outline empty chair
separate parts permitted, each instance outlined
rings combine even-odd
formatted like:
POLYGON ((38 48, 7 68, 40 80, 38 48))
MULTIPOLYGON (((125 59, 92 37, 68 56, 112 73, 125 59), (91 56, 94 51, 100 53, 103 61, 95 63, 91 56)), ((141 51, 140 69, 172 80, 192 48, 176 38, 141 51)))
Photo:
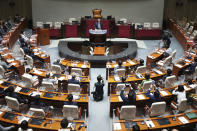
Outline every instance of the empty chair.
POLYGON ((78 84, 68 84, 68 93, 70 94, 74 94, 79 95, 81 90, 80 89, 80 85, 78 84))
POLYGON ((119 107, 117 112, 119 116, 119 119, 124 120, 132 120, 136 118, 136 106, 133 105, 129 106, 122 106, 120 111, 119 107))
POLYGON ((45 113, 43 109, 31 108, 30 107, 29 111, 33 112, 33 116, 35 116, 39 118, 45 118, 45 113))
POLYGON ((194 26, 190 26, 187 33, 189 34, 193 34, 192 33, 194 26))
POLYGON ((80 76, 82 76, 82 69, 80 68, 71 68, 71 74, 75 73, 80 76))
POLYGON ((142 87, 143 91, 143 92, 147 92, 148 89, 152 87, 152 81, 147 81, 145 82, 144 82, 142 87))
POLYGON ((69 117, 75 119, 80 119, 81 113, 81 108, 78 109, 78 106, 72 105, 64 105, 63 108, 63 117, 64 117, 68 119, 69 117))
POLYGON ((5 72, 6 72, 4 68, 2 68, 4 67, 0 65, 0 74, 1 78, 4 78, 5 76, 5 72))
POLYGON ((141 23, 135 23, 135 29, 139 28, 138 27, 139 25, 140 27, 141 23))
POLYGON ((152 117, 162 115, 165 113, 166 107, 166 102, 156 102, 152 103, 152 104, 150 108, 147 106, 145 107, 147 107, 147 111, 150 116, 152 117))
POLYGON ((179 112, 183 112, 187 110, 188 108, 187 99, 182 99, 180 103, 179 104, 173 101, 172 100, 171 106, 174 110, 178 110, 179 112))
POLYGON ((155 29, 159 28, 159 23, 157 22, 153 23, 152 24, 152 28, 156 28, 155 29))
POLYGON ((168 64, 172 63, 172 56, 167 56, 169 57, 165 58, 166 59, 162 61, 161 59, 159 62, 157 62, 157 65, 164 67, 170 65, 168 64))
POLYGON ((61 74, 61 67, 58 65, 52 65, 51 68, 53 74, 61 74))
POLYGON ((146 71, 146 66, 139 66, 138 68, 137 66, 136 73, 145 73, 146 71))
POLYGON ((69 23, 72 24, 72 22, 78 20, 75 18, 69 18, 69 23))
POLYGON ((124 21, 123 22, 125 25, 127 23, 127 19, 125 18, 121 18, 120 21, 124 21))
POLYGON ((171 57, 172 55, 172 59, 173 61, 176 55, 176 50, 173 51, 171 57))
POLYGON ((55 30, 56 29, 60 29, 61 27, 61 22, 55 22, 54 25, 55 30))
POLYGON ((21 47, 20 49, 20 53, 24 58, 25 55, 24 51, 21 47))
POLYGON ((144 24, 144 28, 150 29, 149 28, 151 27, 151 23, 149 22, 145 22, 144 24))
POLYGON ((33 58, 31 56, 27 55, 26 54, 26 58, 27 62, 26 60, 27 64, 28 65, 31 67, 33 67, 33 58))
POLYGON ((197 37, 197 30, 194 30, 190 37, 190 39, 193 39, 191 40, 195 39, 196 35, 197 37))
POLYGON ((89 51, 90 55, 94 55, 94 52, 91 50, 89 51))
POLYGON ((51 28, 53 27, 53 23, 51 22, 47 22, 45 23, 50 25, 50 29, 51 28))
POLYGON ((25 85, 24 86, 28 88, 30 88, 37 85, 39 82, 37 76, 33 76, 32 78, 32 75, 25 73, 22 75, 22 79, 25 85))
POLYGON ((174 86, 174 84, 176 80, 176 76, 174 75, 172 76, 170 76, 166 78, 164 84, 166 85, 163 87, 167 88, 171 88, 170 87, 174 86))
POLYGON ((6 96, 5 99, 8 107, 12 109, 13 110, 20 111, 20 105, 17 99, 12 97, 6 96))
POLYGON ((93 18, 96 19, 101 19, 102 17, 101 12, 103 11, 100 9, 94 9, 92 10, 93 16, 93 18))
POLYGON ((120 94, 121 91, 124 87, 125 89, 125 84, 124 83, 122 84, 117 84, 116 87, 116 94, 120 94))
POLYGON ((109 48, 107 48, 104 55, 107 56, 109 53, 109 48))
POLYGON ((188 23, 187 22, 184 28, 185 31, 189 28, 190 24, 188 23))
POLYGON ((36 27, 39 28, 43 28, 43 22, 36 22, 36 27))
POLYGON ((55 87, 54 87, 53 83, 49 82, 42 82, 42 86, 46 88, 44 89, 49 92, 54 92, 55 91, 55 87))
POLYGON ((119 69, 116 69, 116 74, 121 77, 124 76, 125 76, 126 70, 123 68, 119 69))

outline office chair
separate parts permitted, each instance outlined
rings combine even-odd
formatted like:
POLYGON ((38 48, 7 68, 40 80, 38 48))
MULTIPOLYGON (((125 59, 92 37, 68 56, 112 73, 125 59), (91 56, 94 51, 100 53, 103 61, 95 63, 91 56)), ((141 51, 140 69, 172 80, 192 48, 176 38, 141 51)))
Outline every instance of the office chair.
POLYGON ((124 88, 125 88, 125 84, 117 84, 116 89, 116 94, 120 95, 121 90, 124 88))
POLYGON ((176 80, 176 76, 174 75, 172 76, 170 76, 166 78, 164 83, 165 85, 164 86, 165 88, 169 88, 174 86, 176 80))
POLYGON ((68 93, 71 94, 79 95, 81 90, 80 87, 80 85, 78 84, 68 84, 68 93))
POLYGON ((188 108, 187 99, 182 99, 180 103, 177 103, 174 101, 171 102, 171 108, 175 110, 178 110, 179 112, 183 112, 187 110, 188 108))
POLYGON ((132 120, 136 118, 136 106, 132 105, 128 105, 130 106, 122 106, 120 110, 120 108, 117 108, 117 116, 118 116, 120 120, 132 120))
POLYGON ((166 107, 166 102, 164 101, 162 102, 156 102, 152 103, 151 107, 148 107, 146 104, 146 108, 145 108, 147 112, 149 115, 150 116, 152 117, 162 115, 165 113, 166 107))
POLYGON ((78 106, 74 105, 64 105, 63 108, 63 117, 66 118, 70 118, 68 117, 75 119, 80 119, 81 115, 81 108, 79 107, 78 109, 78 106))

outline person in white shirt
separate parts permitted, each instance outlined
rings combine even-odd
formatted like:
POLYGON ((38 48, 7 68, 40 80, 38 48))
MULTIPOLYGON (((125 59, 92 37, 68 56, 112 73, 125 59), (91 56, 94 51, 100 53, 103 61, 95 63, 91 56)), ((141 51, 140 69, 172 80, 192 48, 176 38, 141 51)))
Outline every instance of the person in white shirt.
POLYGON ((186 99, 186 92, 184 90, 184 86, 182 85, 178 85, 178 89, 174 90, 172 93, 173 95, 177 95, 177 103, 180 103, 182 99, 186 99))

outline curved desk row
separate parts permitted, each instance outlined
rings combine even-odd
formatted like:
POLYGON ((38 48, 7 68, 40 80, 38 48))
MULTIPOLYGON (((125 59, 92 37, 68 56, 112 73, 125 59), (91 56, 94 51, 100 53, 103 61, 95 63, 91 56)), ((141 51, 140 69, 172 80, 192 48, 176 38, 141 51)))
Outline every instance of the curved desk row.
MULTIPOLYGON (((134 58, 137 52, 137 43, 133 41, 134 42, 128 42, 128 48, 121 52, 113 55, 103 56, 94 56, 81 54, 77 52, 75 52, 68 48, 68 42, 64 41, 60 41, 58 45, 58 48, 60 56, 67 58, 79 60, 86 60, 90 62, 92 66, 93 65, 97 63, 104 65, 106 65, 106 62, 112 60, 124 59, 129 58, 134 58)), ((81 44, 81 42, 78 42, 78 44, 81 44)), ((122 42, 118 42, 116 43, 121 43, 122 42)), ((116 42, 114 42, 115 45, 116 42)))
MULTIPOLYGON (((0 123, 2 123, 6 125, 16 125, 14 126, 19 127, 21 122, 26 119, 27 120, 29 124, 28 123, 29 128, 31 128, 35 131, 56 131, 62 127, 60 125, 61 119, 51 118, 47 118, 43 119, 37 118, 36 117, 25 114, 10 112, 9 112, 6 110, 0 109, 0 123)), ((85 123, 85 121, 81 120, 74 120, 68 123, 76 124, 75 129, 75 130, 79 130, 78 129, 81 125, 85 123)), ((85 127, 82 127, 80 131, 84 131, 86 130, 85 127)))

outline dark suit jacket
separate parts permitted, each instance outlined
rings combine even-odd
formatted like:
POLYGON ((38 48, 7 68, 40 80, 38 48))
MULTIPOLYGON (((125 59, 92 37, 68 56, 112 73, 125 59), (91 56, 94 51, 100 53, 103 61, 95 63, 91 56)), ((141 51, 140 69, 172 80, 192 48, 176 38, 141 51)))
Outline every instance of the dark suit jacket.
POLYGON ((95 89, 96 87, 95 91, 97 94, 102 95, 103 95, 104 91, 103 92, 104 83, 100 82, 96 82, 95 85, 95 89))
POLYGON ((136 103, 136 93, 133 97, 132 100, 129 100, 128 97, 124 96, 124 90, 122 90, 120 94, 121 97, 123 101, 124 106, 125 105, 135 105, 136 103))
POLYGON ((17 99, 19 103, 25 103, 25 100, 19 96, 19 95, 14 92, 6 92, 5 95, 6 96, 12 97, 17 99))
POLYGON ((75 79, 68 79, 68 83, 71 84, 80 84, 80 81, 75 79))
POLYGON ((44 103, 40 101, 35 101, 31 102, 31 105, 30 106, 34 108, 41 108, 46 107, 45 103, 44 103))
MULTIPOLYGON (((150 90, 148 90, 146 94, 146 96, 150 98, 149 108, 152 104, 152 103, 156 102, 160 102, 161 100, 161 96, 160 96, 157 98, 155 98, 153 94, 150 93, 150 90)), ((157 90, 156 90, 156 91, 160 92, 157 90)))
POLYGON ((72 102, 74 101, 71 102, 68 101, 64 102, 64 105, 77 105, 77 102, 72 102))
POLYGON ((95 24, 95 29, 100 29, 102 29, 102 23, 101 22, 97 22, 95 24), (99 27, 99 23, 100 23, 100 28, 99 27))

